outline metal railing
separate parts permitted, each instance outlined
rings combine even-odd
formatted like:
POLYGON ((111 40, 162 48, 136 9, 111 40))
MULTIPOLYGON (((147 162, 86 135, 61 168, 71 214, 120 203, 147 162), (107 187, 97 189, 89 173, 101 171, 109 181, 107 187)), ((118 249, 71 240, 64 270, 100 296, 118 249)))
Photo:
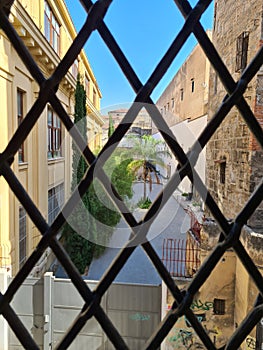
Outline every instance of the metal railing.
POLYGON ((169 273, 174 277, 192 278, 197 271, 200 267, 201 259, 201 251, 200 244, 194 239, 191 237, 186 239, 179 239, 167 238, 163 240, 162 255, 162 261, 169 273))
POLYGON ((191 208, 185 208, 186 213, 190 216, 190 228, 192 233, 198 242, 200 242, 201 238, 201 233, 202 225, 198 220, 195 214, 191 208))
MULTIPOLYGON (((128 347, 116 328, 101 307, 100 300, 135 249, 137 244, 141 245, 170 291, 175 300, 171 309, 144 347, 146 349, 157 349, 180 316, 185 315, 203 344, 208 349, 216 349, 209 336, 190 308, 193 297, 206 280, 226 250, 232 247, 255 283, 261 296, 263 292, 263 281, 260 273, 246 251, 239 238, 242 228, 261 202, 263 186, 262 181, 233 223, 229 223, 193 168, 199 154, 230 110, 235 104, 262 149, 263 143, 263 133, 261 128, 243 96, 246 88, 263 63, 263 48, 260 49, 237 83, 233 79, 199 21, 202 14, 206 11, 212 0, 200 0, 193 9, 187 0, 174 0, 185 19, 185 24, 145 84, 141 82, 103 20, 112 0, 99 0, 93 4, 91 0, 82 0, 81 3, 88 14, 87 19, 68 51, 51 76, 46 79, 9 21, 7 14, 12 1, 0 1, 0 20, 1 26, 30 73, 38 84, 40 89, 38 98, 0 156, 0 172, 42 235, 39 244, 15 277, 5 293, 0 295, 0 312, 7 321, 25 349, 37 349, 37 345, 10 305, 14 296, 47 247, 51 248, 79 292, 85 303, 81 313, 77 317, 65 336, 57 346, 57 349, 65 349, 71 344, 82 328, 91 317, 95 317, 116 349, 128 349, 128 347), (136 94, 135 102, 128 111, 123 120, 99 154, 95 156, 87 146, 70 119, 56 95, 59 84, 94 30, 98 32, 108 47, 136 94), (12 170, 11 166, 15 155, 39 118, 48 102, 60 118, 73 140, 83 152, 85 158, 90 166, 88 171, 76 190, 65 205, 63 214, 59 214, 50 227, 12 170), (187 155, 178 144, 151 98, 151 94, 192 32, 194 34, 224 85, 228 94, 220 107, 187 155), (156 253, 146 236, 157 212, 161 210, 180 182, 186 175, 192 182, 195 177, 195 187, 204 200, 222 230, 221 239, 209 257, 198 271, 186 291, 182 293, 156 253), (138 222, 122 201, 114 189, 112 194, 110 181, 102 170, 103 165, 134 121, 139 111, 144 106, 178 161, 180 165, 142 220, 138 222), (62 246, 55 237, 69 216, 78 200, 79 195, 83 195, 93 181, 96 166, 101 168, 100 173, 95 173, 129 225, 133 234, 132 238, 121 250, 94 290, 90 290, 84 282, 62 246)), ((259 297, 254 308, 235 331, 224 348, 233 350, 237 348, 262 317, 262 301, 259 297)))

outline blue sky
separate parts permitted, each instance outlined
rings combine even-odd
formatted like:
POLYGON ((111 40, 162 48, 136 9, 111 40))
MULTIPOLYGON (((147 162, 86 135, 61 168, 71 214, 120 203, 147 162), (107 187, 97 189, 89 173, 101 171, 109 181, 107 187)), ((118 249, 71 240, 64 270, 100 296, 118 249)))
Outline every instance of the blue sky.
MULTIPOLYGON (((114 0, 111 5, 105 17, 105 22, 142 82, 145 83, 163 56, 182 27, 184 23, 183 17, 177 8, 173 0, 114 0)), ((110 52, 97 32, 94 32, 87 43, 84 48, 102 93, 101 107, 103 115, 109 109, 116 105, 133 102, 135 94, 112 56, 110 52)), ((156 101, 182 64, 190 53, 196 43, 195 39, 192 35, 186 43, 178 56, 174 61, 165 75, 151 95, 152 99, 156 101)), ((77 31, 81 28, 86 18, 86 14, 79 1, 65 0, 69 10, 77 31)), ((205 29, 212 28, 213 6, 213 2, 202 17, 201 21, 205 29)), ((197 2, 192 0, 190 5, 194 6, 197 2)))

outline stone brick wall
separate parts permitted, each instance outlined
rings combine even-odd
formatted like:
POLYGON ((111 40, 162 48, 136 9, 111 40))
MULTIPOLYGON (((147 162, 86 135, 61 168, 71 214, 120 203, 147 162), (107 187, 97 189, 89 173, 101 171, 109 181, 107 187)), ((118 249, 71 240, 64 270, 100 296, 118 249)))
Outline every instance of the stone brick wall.
MULTIPOLYGON (((220 127, 213 136, 207 147, 207 186, 223 212, 230 219, 235 217, 242 208, 261 177, 263 173, 263 166, 259 162, 262 158, 262 154, 255 140, 236 107, 233 107, 220 127), (225 182, 221 180, 222 167, 225 167, 225 182)), ((213 42, 224 62, 235 80, 240 78, 241 72, 236 72, 237 37, 243 32, 249 32, 247 60, 248 64, 256 53, 261 44, 262 26, 262 2, 255 0, 245 2, 241 0, 230 0, 226 2, 220 1, 215 2, 213 42)), ((244 95, 245 98, 261 124, 263 120, 263 86, 261 72, 251 81, 244 95)), ((226 92, 214 69, 211 69, 210 76, 208 119, 210 120, 221 104, 226 92)), ((250 225, 257 227, 263 226, 261 214, 256 213, 250 221, 250 225)))
MULTIPOLYGON (((252 152, 251 170, 251 174, 250 189, 252 192, 257 187, 260 182, 262 178, 263 172, 263 153, 254 135, 252 135, 250 141, 250 148, 252 152)), ((263 73, 261 70, 257 77, 256 95, 255 98, 254 113, 258 121, 263 129, 263 73)), ((249 225, 250 225, 258 230, 263 230, 263 203, 261 203, 254 215, 253 215, 249 221, 249 225)), ((261 39, 260 44, 261 46, 263 42, 261 39)))

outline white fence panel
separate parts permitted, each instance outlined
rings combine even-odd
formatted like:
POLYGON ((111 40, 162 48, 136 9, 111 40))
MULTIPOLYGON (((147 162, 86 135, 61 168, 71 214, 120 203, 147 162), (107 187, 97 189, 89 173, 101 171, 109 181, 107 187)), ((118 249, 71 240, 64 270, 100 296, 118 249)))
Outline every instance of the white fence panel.
MULTIPOLYGON (((14 309, 32 335, 40 349, 47 350, 54 349, 66 333, 72 323, 81 311, 84 305, 84 301, 70 280, 66 279, 57 279, 53 277, 52 273, 46 273, 43 279, 30 278, 26 280, 16 294, 11 304, 14 309)), ((101 305, 128 345, 129 349, 134 350, 140 349, 156 328, 161 318, 161 286, 143 285, 121 284, 116 283, 111 286, 102 299, 101 305)), ((70 349, 79 350, 85 349, 107 350, 114 349, 102 329, 93 316, 86 324, 70 347, 70 349)), ((18 350, 23 348, 9 326, 9 350, 18 350)), ((96 286, 97 282, 93 281, 87 281, 88 286, 92 291, 96 286)), ((7 348, 0 348, 0 350, 7 350, 7 348)))

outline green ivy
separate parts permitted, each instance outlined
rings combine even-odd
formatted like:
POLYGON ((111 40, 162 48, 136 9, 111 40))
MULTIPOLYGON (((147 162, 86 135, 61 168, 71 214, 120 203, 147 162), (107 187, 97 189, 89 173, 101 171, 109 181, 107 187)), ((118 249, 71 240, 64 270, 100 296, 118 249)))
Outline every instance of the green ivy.
MULTIPOLYGON (((66 249, 71 259, 81 274, 89 267, 93 257, 99 257, 104 251, 113 232, 121 217, 111 200, 107 196, 103 187, 95 178, 88 190, 84 195, 81 202, 76 206, 71 215, 63 230, 63 241, 66 249), (98 242, 99 244, 93 243, 98 242)), ((110 158, 105 165, 105 171, 111 178, 112 183, 124 200, 132 197, 132 177, 128 171, 127 166, 132 159, 121 161, 117 151, 110 158)), ((74 124, 78 129, 87 144, 86 95, 84 87, 78 75, 75 93, 75 111, 74 124)), ((88 168, 88 165, 73 142, 72 147, 73 152, 72 163, 72 178, 71 189, 72 193, 84 176, 88 168)), ((111 123, 111 129, 109 134, 113 132, 113 123, 111 123)))
MULTIPOLYGON (((65 225, 63 231, 63 239, 65 247, 71 259, 81 274, 83 274, 85 270, 90 264, 93 257, 95 246, 94 242, 91 236, 95 228, 95 222, 89 218, 87 214, 91 208, 90 198, 89 193, 85 193, 80 203, 75 208, 70 216, 68 221, 65 225)), ((79 131, 87 144, 87 136, 86 132, 87 128, 86 114, 86 93, 84 87, 80 81, 80 76, 78 75, 75 93, 75 102, 74 125, 79 131)), ((72 177, 71 188, 72 192, 81 181, 88 167, 88 166, 77 147, 73 141, 72 146, 73 153, 72 158, 72 177)))

